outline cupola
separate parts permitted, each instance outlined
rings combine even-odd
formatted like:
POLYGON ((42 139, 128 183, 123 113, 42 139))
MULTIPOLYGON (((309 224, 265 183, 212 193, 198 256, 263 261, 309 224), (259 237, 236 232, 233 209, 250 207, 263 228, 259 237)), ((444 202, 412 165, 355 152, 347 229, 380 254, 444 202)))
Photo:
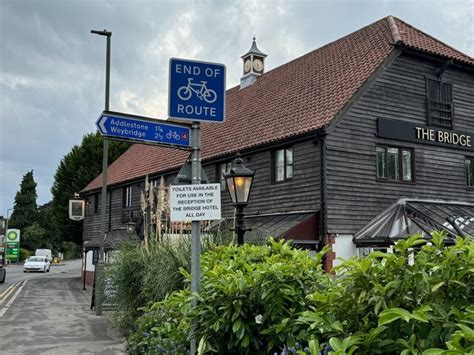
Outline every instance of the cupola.
POLYGON ((260 75, 264 73, 264 60, 267 55, 260 51, 256 43, 256 39, 254 35, 253 40, 251 47, 248 52, 241 56, 243 63, 243 75, 241 79, 240 89, 244 88, 254 83, 260 75))

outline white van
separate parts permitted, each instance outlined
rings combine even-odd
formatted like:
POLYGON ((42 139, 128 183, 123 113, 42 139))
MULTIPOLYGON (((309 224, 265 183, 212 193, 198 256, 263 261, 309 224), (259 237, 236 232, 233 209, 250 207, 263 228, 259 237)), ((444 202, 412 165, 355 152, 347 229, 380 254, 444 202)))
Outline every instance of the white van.
POLYGON ((52 251, 49 249, 36 249, 35 254, 35 256, 45 256, 48 261, 51 262, 52 260, 52 251))

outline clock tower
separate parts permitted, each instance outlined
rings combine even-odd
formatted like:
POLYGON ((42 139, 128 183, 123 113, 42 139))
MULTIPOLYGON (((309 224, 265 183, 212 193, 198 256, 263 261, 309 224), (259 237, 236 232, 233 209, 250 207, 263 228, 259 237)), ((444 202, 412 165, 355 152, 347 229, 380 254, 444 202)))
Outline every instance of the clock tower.
POLYGON ((254 35, 253 40, 251 47, 248 52, 241 56, 243 63, 243 75, 241 78, 240 90, 254 83, 260 75, 264 73, 264 60, 267 55, 260 51, 256 43, 256 39, 254 35))

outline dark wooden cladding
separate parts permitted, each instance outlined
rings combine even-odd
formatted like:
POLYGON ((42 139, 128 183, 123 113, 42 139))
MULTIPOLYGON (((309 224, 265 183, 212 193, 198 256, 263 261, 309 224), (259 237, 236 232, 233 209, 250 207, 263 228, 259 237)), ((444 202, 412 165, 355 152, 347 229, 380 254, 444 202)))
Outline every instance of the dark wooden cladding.
MULTIPOLYGON (((275 184, 271 181, 272 173, 272 166, 271 162, 272 150, 267 150, 243 155, 245 165, 256 172, 249 202, 244 212, 248 215, 291 212, 292 211, 319 211, 319 181, 320 177, 319 160, 319 146, 312 137, 305 141, 299 141, 293 144, 290 142, 284 146, 293 147, 294 159, 293 165, 294 173, 293 179, 275 184)), ((107 221, 110 221, 109 230, 123 229, 128 221, 128 213, 136 213, 140 208, 140 192, 144 186, 144 181, 137 181, 132 187, 132 207, 122 208, 123 187, 112 187, 112 214, 109 216, 107 207, 107 221)), ((89 206, 84 224, 84 241, 96 238, 99 234, 100 222, 100 205, 98 213, 93 214, 93 206, 89 206)), ((229 194, 226 190, 221 192, 223 218, 232 217, 234 213, 234 209, 231 203, 229 194)), ((218 169, 219 163, 208 162, 203 164, 205 172, 211 182, 219 182, 218 169)), ((173 174, 166 175, 165 181, 166 185, 173 181, 177 171, 173 174)), ((230 157, 223 162, 231 162, 234 157, 230 157)), ((93 200, 93 193, 86 198, 93 200)))
MULTIPOLYGON (((474 76, 470 73, 448 65, 440 78, 452 88, 453 128, 430 126, 427 117, 427 79, 438 80, 439 63, 401 54, 378 71, 366 88, 351 99, 351 103, 330 126, 326 128, 325 149, 321 150, 321 142, 317 140, 316 132, 294 141, 276 142, 273 147, 264 146, 243 154, 244 164, 256 172, 248 206, 245 210, 246 215, 256 215, 302 211, 320 212, 322 190, 325 197, 325 212, 322 220, 317 222, 326 229, 320 232, 335 234, 354 234, 362 228, 373 218, 398 199, 403 197, 412 198, 454 200, 474 203, 474 190, 466 188, 465 159, 472 156, 471 151, 453 145, 445 146, 417 140, 405 140, 385 134, 378 135, 378 118, 396 120, 402 125, 425 127, 452 132, 474 132, 474 76), (413 182, 385 181, 377 180, 376 167, 376 146, 404 148, 413 151, 413 182), (272 182, 272 155, 275 148, 293 147, 293 177, 286 181, 276 183, 272 182), (321 155, 325 160, 325 186, 321 188, 321 155)), ((126 210, 122 208, 123 186, 112 186, 106 207, 113 212, 107 216, 109 230, 125 228, 127 211, 140 209, 140 193, 144 185, 143 179, 133 183, 132 206, 126 210)), ((84 241, 96 238, 99 234, 100 205, 98 213, 94 213, 94 195, 90 194, 84 225, 84 241)), ((211 182, 219 182, 219 164, 231 162, 234 156, 230 156, 225 159, 203 162, 205 173, 211 182)), ((235 214, 227 191, 222 191, 222 216, 227 219, 235 214)), ((177 172, 166 174, 166 184, 172 183, 177 172)), ((151 172, 153 178, 159 177, 158 172, 151 172)))
MULTIPOLYGON (((474 192, 466 189, 465 169, 464 165, 465 157, 471 152, 454 147, 445 147, 430 145, 425 143, 405 142, 377 136, 377 118, 384 117, 422 126, 427 126, 426 101, 426 77, 436 78, 438 67, 434 64, 407 56, 402 54, 372 82, 366 91, 338 123, 337 127, 326 137, 327 147, 327 217, 329 233, 354 234, 384 209, 401 197, 428 198, 474 202, 474 192), (411 184, 396 182, 376 181, 376 144, 409 148, 414 150, 415 164, 415 183, 411 184)), ((464 72, 448 67, 443 76, 443 81, 453 84, 454 119, 453 123, 455 131, 472 132, 474 127, 474 77, 464 72)))

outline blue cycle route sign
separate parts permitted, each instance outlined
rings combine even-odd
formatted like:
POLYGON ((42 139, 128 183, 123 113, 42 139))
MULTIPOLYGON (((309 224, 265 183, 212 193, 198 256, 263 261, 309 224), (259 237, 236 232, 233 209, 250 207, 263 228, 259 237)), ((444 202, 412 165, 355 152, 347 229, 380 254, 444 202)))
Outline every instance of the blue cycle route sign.
POLYGON ((169 117, 179 119, 184 119, 196 121, 201 121, 221 123, 225 121, 225 83, 226 69, 223 64, 212 63, 172 58, 171 57, 170 62, 169 85, 169 117))
POLYGON ((183 125, 177 125, 144 117, 128 115, 117 113, 104 111, 96 122, 96 125, 101 135, 107 137, 125 140, 130 140, 139 143, 147 143, 169 145, 173 145, 183 147, 190 147, 190 128, 183 125))

